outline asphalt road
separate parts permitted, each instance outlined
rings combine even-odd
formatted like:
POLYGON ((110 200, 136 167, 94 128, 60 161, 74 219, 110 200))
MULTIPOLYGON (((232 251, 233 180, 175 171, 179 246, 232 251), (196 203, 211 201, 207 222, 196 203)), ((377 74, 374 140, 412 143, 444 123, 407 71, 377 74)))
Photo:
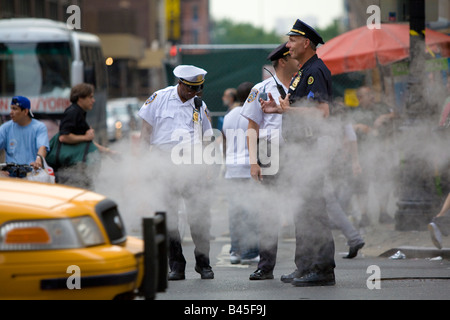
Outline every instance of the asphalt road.
POLYGON ((184 251, 187 261, 186 280, 169 282, 166 292, 157 294, 156 300, 249 300, 254 302, 268 300, 432 300, 449 299, 450 293, 450 260, 412 259, 394 260, 389 258, 356 256, 353 260, 341 259, 347 249, 337 241, 336 252, 336 285, 331 287, 314 287, 300 288, 280 282, 280 275, 294 271, 293 255, 294 251, 294 244, 293 239, 280 239, 277 263, 274 273, 275 280, 251 281, 247 278, 255 270, 257 266, 231 265, 229 261, 229 240, 225 237, 219 237, 211 242, 211 264, 215 273, 215 280, 201 280, 199 275, 194 271, 193 242, 188 240, 184 240, 184 251))

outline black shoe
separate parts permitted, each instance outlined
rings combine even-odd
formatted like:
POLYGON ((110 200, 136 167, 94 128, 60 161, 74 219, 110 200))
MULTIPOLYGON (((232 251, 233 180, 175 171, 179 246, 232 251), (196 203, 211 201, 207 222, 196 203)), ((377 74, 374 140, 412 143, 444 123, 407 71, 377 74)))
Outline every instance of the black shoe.
POLYGON ((200 267, 196 265, 195 267, 195 271, 201 275, 201 279, 214 279, 214 272, 213 272, 211 267, 200 267))
POLYGON ((181 280, 185 280, 185 274, 184 272, 180 272, 170 271, 168 275, 168 280, 171 281, 181 280))
POLYGON ((300 278, 294 278, 292 282, 292 285, 299 287, 320 286, 330 286, 335 285, 335 280, 334 271, 330 271, 332 272, 322 273, 312 272, 307 274, 300 278))
POLYGON ((363 242, 357 245, 349 247, 349 251, 348 255, 343 257, 345 259, 351 259, 357 256, 358 251, 366 244, 363 242))
POLYGON ((289 274, 282 275, 280 279, 282 282, 287 283, 292 283, 293 279, 296 278, 300 278, 302 275, 302 273, 297 270, 299 269, 296 269, 296 270, 289 274))
POLYGON ((252 280, 259 280, 274 279, 274 277, 272 271, 271 273, 262 271, 264 270, 258 269, 249 276, 249 279, 252 280))

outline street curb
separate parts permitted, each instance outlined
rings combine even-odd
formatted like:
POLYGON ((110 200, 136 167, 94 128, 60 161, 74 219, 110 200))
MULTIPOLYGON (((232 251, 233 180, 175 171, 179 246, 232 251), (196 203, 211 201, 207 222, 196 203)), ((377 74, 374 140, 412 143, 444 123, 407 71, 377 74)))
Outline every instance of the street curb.
POLYGON ((396 252, 400 251, 406 255, 406 259, 417 258, 434 258, 439 256, 443 259, 450 259, 450 248, 446 248, 440 249, 429 247, 400 246, 400 247, 390 249, 379 255, 379 257, 390 257, 396 253, 396 252))

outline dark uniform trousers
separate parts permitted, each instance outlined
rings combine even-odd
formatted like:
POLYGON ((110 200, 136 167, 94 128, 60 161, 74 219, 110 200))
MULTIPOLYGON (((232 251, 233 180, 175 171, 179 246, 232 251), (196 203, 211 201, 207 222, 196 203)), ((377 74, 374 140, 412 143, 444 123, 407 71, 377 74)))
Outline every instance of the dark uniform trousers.
POLYGON ((177 272, 181 273, 185 271, 186 263, 182 247, 182 240, 179 233, 178 224, 179 198, 183 197, 186 207, 186 211, 192 239, 195 246, 194 252, 196 264, 200 267, 210 267, 210 261, 209 257, 210 249, 210 230, 211 226, 210 205, 210 197, 208 193, 212 188, 209 184, 205 167, 201 165, 173 165, 170 154, 158 151, 153 151, 151 155, 152 164, 155 166, 153 178, 161 181, 162 197, 162 205, 167 212, 167 223, 169 246, 169 267, 171 271, 177 272))
MULTIPOLYGON (((272 189, 272 193, 283 206, 279 210, 286 210, 293 215, 295 227, 296 244, 295 253, 295 263, 300 273, 333 271, 335 264, 334 256, 335 252, 334 239, 330 228, 324 193, 325 163, 320 164, 317 152, 317 143, 301 143, 291 147, 285 146, 281 152, 284 159, 280 165, 279 175, 264 177, 263 183, 267 188, 272 189), (277 188, 290 188, 288 196, 284 190, 277 194, 277 188), (287 158, 291 155, 302 155, 300 159, 293 160, 287 158), (282 198, 287 195, 290 199, 282 198)), ((259 229, 260 237, 260 260, 257 268, 267 272, 272 272, 276 263, 280 213, 275 210, 261 220, 259 229)))
POLYGON ((326 201, 324 192, 325 176, 330 164, 328 159, 319 150, 319 144, 318 140, 305 142, 300 142, 300 150, 299 170, 298 175, 294 178, 299 181, 295 185, 302 200, 298 210, 294 214, 295 233, 296 239, 295 258, 295 262, 298 272, 304 274, 311 272, 330 272, 334 270, 335 266, 335 247, 332 233, 326 208, 326 201))
POLYGON ((322 191, 324 187, 324 175, 317 175, 315 179, 309 183, 308 189, 303 196, 305 200, 301 206, 299 211, 294 216, 296 242, 295 255, 295 263, 299 273, 320 272, 325 272, 333 271, 335 264, 334 258, 335 250, 333 236, 329 224, 329 218, 327 214, 325 198, 322 191))
MULTIPOLYGON (((259 247, 259 251, 260 259, 258 264, 258 268, 268 273, 272 272, 275 266, 278 246, 278 234, 280 226, 281 214, 276 208, 268 207, 271 204, 267 203, 267 206, 263 205, 265 208, 264 212, 260 212, 260 215, 258 219, 259 247)), ((263 179, 262 186, 265 190, 265 194, 270 195, 263 197, 263 201, 268 201, 273 205, 276 200, 279 200, 279 196, 277 188, 277 182, 279 178, 279 174, 271 176, 264 176, 263 179)))
MULTIPOLYGON (((204 191, 195 192, 195 185, 192 184, 182 189, 180 194, 185 201, 188 221, 191 235, 195 248, 194 253, 196 265, 200 267, 210 267, 210 261, 209 257, 210 249, 210 230, 211 226, 210 205, 209 206, 210 197, 206 196, 204 191)), ((186 262, 182 248, 182 242, 178 227, 178 209, 170 204, 170 218, 172 220, 168 229, 169 247, 169 266, 171 271, 178 272, 185 272, 186 262)), ((178 202, 172 199, 172 203, 175 204, 178 202)))
MULTIPOLYGON (((192 212, 193 213, 188 213, 191 236, 195 246, 194 253, 196 265, 200 267, 210 267, 210 261, 209 257, 210 247, 210 213, 201 214, 192 212), (192 219, 193 215, 196 218, 192 219)), ((184 273, 186 265, 186 261, 183 253, 179 229, 173 229, 168 231, 169 245, 169 266, 171 271, 184 273)))

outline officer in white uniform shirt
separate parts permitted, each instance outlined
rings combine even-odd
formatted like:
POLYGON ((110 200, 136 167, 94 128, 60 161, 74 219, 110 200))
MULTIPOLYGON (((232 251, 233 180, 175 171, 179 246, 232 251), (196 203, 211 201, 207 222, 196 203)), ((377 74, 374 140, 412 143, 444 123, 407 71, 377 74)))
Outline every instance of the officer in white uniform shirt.
MULTIPOLYGON (((275 71, 274 75, 259 83, 254 86, 250 94, 241 111, 241 115, 249 120, 248 131, 254 131, 260 142, 264 140, 278 142, 282 145, 283 139, 281 134, 282 130, 282 115, 274 113, 264 113, 261 108, 260 99, 267 100, 269 93, 277 102, 282 92, 287 93, 292 76, 297 72, 299 67, 298 62, 290 57, 289 50, 284 43, 276 48, 268 55, 267 59, 271 61, 275 71)), ((252 139, 254 135, 249 135, 250 140, 249 151, 252 178, 259 181, 263 179, 263 173, 261 168, 261 164, 258 160, 256 149, 257 149, 257 141, 252 139)))
POLYGON ((207 115, 207 105, 197 96, 203 89, 205 79, 206 71, 198 67, 186 65, 180 65, 174 69, 174 75, 179 79, 177 86, 171 86, 153 93, 147 100, 140 110, 139 115, 143 120, 143 137, 148 144, 164 151, 171 151, 173 147, 179 143, 179 135, 173 134, 176 129, 181 133, 184 131, 194 137, 195 124, 201 124, 202 133, 208 133, 212 128, 207 115), (200 107, 195 105, 196 100, 200 103, 200 107))
POLYGON ((282 114, 265 114, 261 108, 260 99, 267 100, 269 94, 277 101, 281 94, 287 94, 292 77, 299 69, 298 62, 290 57, 289 50, 284 43, 273 50, 266 59, 271 61, 275 71, 273 76, 254 86, 241 111, 241 115, 249 120, 248 131, 255 131, 255 135, 248 133, 248 144, 252 178, 257 181, 261 181, 266 187, 268 194, 273 195, 265 198, 267 200, 264 206, 265 210, 260 212, 261 216, 258 220, 259 224, 259 239, 260 260, 256 271, 250 275, 249 280, 260 280, 273 279, 273 272, 276 261, 278 237, 278 227, 286 212, 281 212, 277 204, 282 201, 276 187, 279 176, 278 168, 273 167, 277 150, 284 140, 281 135, 282 129, 282 114), (272 145, 270 167, 264 169, 264 161, 258 159, 257 150, 259 141, 260 155, 270 154, 261 147, 263 141, 269 141, 269 145, 272 145))
MULTIPOLYGON (((202 92, 205 80, 206 71, 195 66, 181 65, 175 68, 173 72, 178 79, 177 85, 168 87, 152 94, 141 108, 138 114, 143 120, 141 135, 141 139, 151 150, 149 161, 154 172, 152 176, 162 182, 158 191, 162 196, 168 219, 169 257, 169 264, 170 272, 167 280, 185 280, 185 273, 186 261, 183 255, 180 234, 178 228, 178 198, 182 196, 185 200, 192 238, 195 245, 194 253, 196 262, 195 271, 200 273, 202 279, 214 279, 214 274, 210 265, 209 253, 210 249, 210 220, 209 199, 203 192, 208 189, 207 182, 208 178, 203 166, 193 165, 195 162, 179 162, 179 144, 186 144, 190 146, 201 141, 202 135, 212 131, 211 124, 206 114, 207 106, 198 96, 202 92)), ((149 195, 157 193, 153 191, 149 195)))

